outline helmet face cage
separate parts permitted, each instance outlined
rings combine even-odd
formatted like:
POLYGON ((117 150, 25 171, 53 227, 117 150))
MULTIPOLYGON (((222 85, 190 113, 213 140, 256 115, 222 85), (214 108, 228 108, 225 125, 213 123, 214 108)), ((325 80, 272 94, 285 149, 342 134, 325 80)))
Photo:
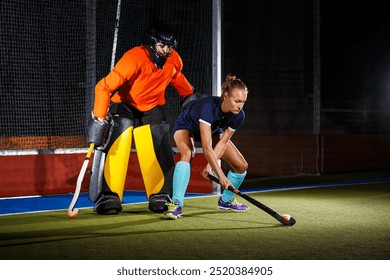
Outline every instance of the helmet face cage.
POLYGON ((159 22, 154 23, 152 27, 145 34, 142 41, 143 45, 147 46, 152 60, 156 65, 157 67, 161 69, 165 63, 166 59, 172 54, 174 50, 177 46, 177 42, 173 31, 171 27, 167 23, 159 21, 159 22), (161 44, 161 47, 169 46, 169 52, 165 54, 160 54, 156 49, 156 45, 161 44))
POLYGON ((169 57, 173 52, 173 51, 176 47, 176 40, 166 40, 164 39, 162 40, 155 37, 151 36, 151 42, 152 42, 150 46, 157 52, 156 48, 158 44, 159 45, 164 48, 166 46, 168 46, 169 50, 169 52, 165 55, 162 56, 169 57))

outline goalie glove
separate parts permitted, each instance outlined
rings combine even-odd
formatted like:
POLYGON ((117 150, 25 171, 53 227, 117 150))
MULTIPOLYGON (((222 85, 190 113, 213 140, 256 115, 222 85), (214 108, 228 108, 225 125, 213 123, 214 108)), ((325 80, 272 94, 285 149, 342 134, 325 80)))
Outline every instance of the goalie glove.
POLYGON ((111 115, 107 114, 106 118, 102 121, 99 121, 93 114, 93 112, 91 112, 91 117, 88 121, 87 126, 87 133, 86 137, 88 145, 94 142, 95 146, 96 147, 98 147, 103 150, 108 142, 113 126, 113 119, 111 115))
POLYGON ((201 99, 208 97, 209 95, 197 92, 190 95, 185 99, 181 102, 181 106, 182 110, 184 110, 190 107, 192 104, 201 99))

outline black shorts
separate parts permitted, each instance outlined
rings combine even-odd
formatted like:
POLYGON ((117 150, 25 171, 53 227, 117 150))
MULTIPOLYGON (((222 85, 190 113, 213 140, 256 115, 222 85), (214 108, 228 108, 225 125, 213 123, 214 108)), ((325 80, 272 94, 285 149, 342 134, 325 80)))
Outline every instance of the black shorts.
POLYGON ((139 126, 147 124, 158 124, 165 123, 166 119, 165 114, 165 110, 164 106, 158 106, 148 111, 142 112, 135 108, 125 103, 111 103, 110 106, 109 111, 113 116, 116 115, 133 120, 135 126, 139 126))

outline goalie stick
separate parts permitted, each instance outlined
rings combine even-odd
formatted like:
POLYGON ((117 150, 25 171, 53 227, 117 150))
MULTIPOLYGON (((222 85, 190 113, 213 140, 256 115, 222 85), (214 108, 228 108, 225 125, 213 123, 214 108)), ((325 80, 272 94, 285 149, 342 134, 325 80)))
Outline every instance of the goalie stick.
MULTIPOLYGON (((260 202, 249 196, 240 192, 240 191, 236 189, 229 185, 228 189, 251 203, 270 215, 284 225, 293 226, 296 222, 296 220, 292 217, 287 216, 286 214, 282 216, 270 208, 260 202)), ((219 179, 213 175, 209 174, 208 177, 213 181, 219 184, 220 184, 219 179)))
POLYGON ((73 218, 77 216, 79 210, 74 208, 78 200, 80 194, 82 183, 83 180, 88 166, 89 160, 93 151, 94 147, 94 143, 91 143, 90 145, 84 161, 81 169, 77 179, 76 187, 74 195, 72 200, 68 208, 67 215, 69 218, 73 218))
MULTIPOLYGON (((78 209, 74 208, 79 196, 81 190, 81 186, 88 166, 89 160, 93 151, 95 144, 91 143, 85 159, 81 169, 77 180, 75 192, 72 200, 69 206, 67 213, 68 217, 72 218, 76 217, 78 213, 78 209)), ((121 0, 117 0, 117 4, 115 24, 113 43, 110 70, 114 69, 116 55, 117 43, 119 28, 121 8, 121 0)), ((111 136, 113 125, 111 125, 111 131, 109 135, 111 136)), ((99 152, 105 148, 105 146, 97 151, 99 152)), ((106 144, 110 141, 106 140, 106 144)), ((111 120, 111 124, 114 122, 111 120)), ((112 96, 115 92, 111 94, 112 96)))

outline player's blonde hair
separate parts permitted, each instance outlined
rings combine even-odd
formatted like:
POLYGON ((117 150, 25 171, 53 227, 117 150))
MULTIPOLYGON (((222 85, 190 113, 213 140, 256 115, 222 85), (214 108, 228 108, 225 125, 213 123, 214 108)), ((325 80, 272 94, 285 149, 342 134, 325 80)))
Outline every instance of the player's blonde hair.
POLYGON ((226 95, 230 95, 232 90, 236 88, 241 89, 242 89, 248 92, 247 86, 246 86, 244 82, 239 79, 233 74, 232 75, 231 73, 226 76, 226 80, 225 81, 222 85, 222 98, 226 93, 226 95))

